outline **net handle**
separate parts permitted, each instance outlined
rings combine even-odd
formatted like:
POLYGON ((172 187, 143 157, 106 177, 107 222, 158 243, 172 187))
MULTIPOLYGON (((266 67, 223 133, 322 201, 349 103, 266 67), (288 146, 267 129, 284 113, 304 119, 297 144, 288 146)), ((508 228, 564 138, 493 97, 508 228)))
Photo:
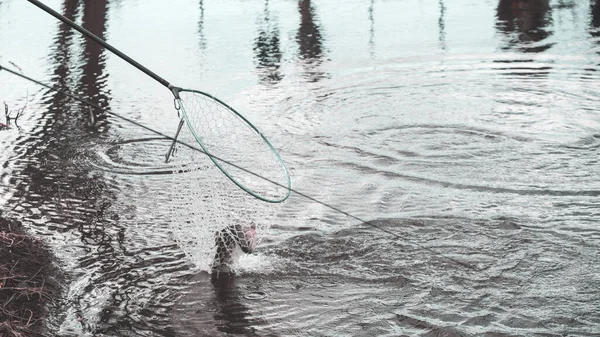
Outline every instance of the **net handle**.
POLYGON ((155 73, 112 46, 105 41, 89 31, 70 20, 38 0, 27 0, 31 3, 79 32, 102 46, 143 72, 169 89, 172 87, 170 83, 155 73))
POLYGON ((241 119, 258 134, 267 145, 276 157, 279 165, 284 171, 286 179, 286 186, 282 185, 264 177, 260 176, 246 168, 227 162, 228 164, 233 166, 238 169, 281 187, 286 188, 286 194, 280 198, 268 198, 257 193, 248 188, 236 180, 219 162, 217 157, 213 156, 211 152, 205 147, 189 119, 184 104, 181 99, 177 99, 184 119, 193 136, 214 164, 235 184, 243 190, 258 199, 266 202, 275 203, 280 203, 284 201, 290 196, 291 190, 291 179, 288 170, 279 153, 270 142, 262 133, 262 132, 247 119, 233 108, 224 102, 208 93, 192 89, 179 89, 179 91, 196 93, 214 100, 228 109, 241 119))

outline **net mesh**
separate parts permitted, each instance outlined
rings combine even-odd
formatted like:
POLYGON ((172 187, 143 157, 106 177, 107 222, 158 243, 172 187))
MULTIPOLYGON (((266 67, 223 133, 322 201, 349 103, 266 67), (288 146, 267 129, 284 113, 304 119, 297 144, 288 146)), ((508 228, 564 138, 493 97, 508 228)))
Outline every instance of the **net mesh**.
POLYGON ((247 192, 264 201, 275 202, 280 202, 286 199, 289 194, 290 182, 288 172, 276 151, 264 136, 247 120, 226 104, 207 94, 191 90, 182 90, 180 94, 181 111, 194 139, 200 144, 204 151, 214 156, 212 159, 219 169, 236 184, 247 192))
MULTIPOLYGON (((240 267, 236 262, 241 254, 252 252, 268 235, 278 209, 278 204, 267 203, 252 196, 233 184, 214 164, 205 154, 178 144, 170 162, 176 172, 171 175, 171 185, 177 193, 168 193, 176 196, 169 204, 170 220, 176 240, 191 262, 200 269, 210 272, 228 270, 236 271, 240 267)), ((195 137, 188 128, 183 127, 178 139, 183 142, 193 144, 195 137)))

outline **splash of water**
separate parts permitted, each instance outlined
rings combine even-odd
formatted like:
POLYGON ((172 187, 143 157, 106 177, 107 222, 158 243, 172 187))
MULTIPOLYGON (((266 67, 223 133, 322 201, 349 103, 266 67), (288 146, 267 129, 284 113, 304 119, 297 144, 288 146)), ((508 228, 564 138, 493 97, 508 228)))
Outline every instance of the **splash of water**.
MULTIPOLYGON (((269 234, 270 227, 275 217, 277 206, 263 202, 249 195, 234 184, 215 167, 206 155, 183 146, 178 146, 177 152, 172 161, 176 172, 171 177, 172 181, 171 186, 175 189, 174 198, 170 201, 169 216, 175 237, 179 245, 193 265, 201 270, 210 272, 212 263, 216 252, 216 235, 222 235, 221 230, 232 225, 255 226, 257 247, 269 234)), ((196 144, 190 132, 184 128, 181 133, 179 139, 189 144, 196 144)), ((239 257, 241 252, 238 248, 232 256, 235 264, 239 257)))

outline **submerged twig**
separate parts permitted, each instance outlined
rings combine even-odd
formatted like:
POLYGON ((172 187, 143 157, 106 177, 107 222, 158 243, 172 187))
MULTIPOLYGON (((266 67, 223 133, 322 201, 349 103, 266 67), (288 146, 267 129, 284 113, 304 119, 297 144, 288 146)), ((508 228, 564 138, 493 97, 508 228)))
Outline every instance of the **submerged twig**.
POLYGON ((13 112, 9 110, 8 104, 4 101, 5 118, 6 122, 7 123, 0 123, 0 130, 6 129, 10 128, 11 123, 11 119, 14 123, 19 129, 18 120, 22 115, 23 115, 26 108, 29 100, 28 95, 28 91, 27 93, 24 106, 16 109, 16 114, 13 118, 12 113, 13 112))

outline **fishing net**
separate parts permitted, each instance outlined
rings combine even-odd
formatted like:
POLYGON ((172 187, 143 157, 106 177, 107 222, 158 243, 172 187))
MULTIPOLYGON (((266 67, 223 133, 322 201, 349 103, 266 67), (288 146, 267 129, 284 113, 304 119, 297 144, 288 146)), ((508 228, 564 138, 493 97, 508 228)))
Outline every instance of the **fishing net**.
MULTIPOLYGON (((170 176, 172 180, 171 186, 176 189, 175 198, 170 201, 169 215, 176 240, 191 262, 198 268, 209 272, 222 267, 231 267, 235 271, 237 258, 245 251, 250 252, 268 236, 278 208, 276 204, 263 202, 234 185, 204 153, 179 145, 170 163, 176 172, 170 176)), ((180 141, 186 143, 194 143, 195 136, 187 128, 183 128, 179 136, 180 141)))
POLYGON ((264 135, 252 124, 248 120, 225 103, 210 95, 199 91, 184 89, 179 92, 179 99, 180 110, 194 140, 193 144, 199 144, 202 149, 221 172, 244 191, 261 200, 274 203, 283 202, 289 195, 291 186, 289 174, 280 156, 264 135))

